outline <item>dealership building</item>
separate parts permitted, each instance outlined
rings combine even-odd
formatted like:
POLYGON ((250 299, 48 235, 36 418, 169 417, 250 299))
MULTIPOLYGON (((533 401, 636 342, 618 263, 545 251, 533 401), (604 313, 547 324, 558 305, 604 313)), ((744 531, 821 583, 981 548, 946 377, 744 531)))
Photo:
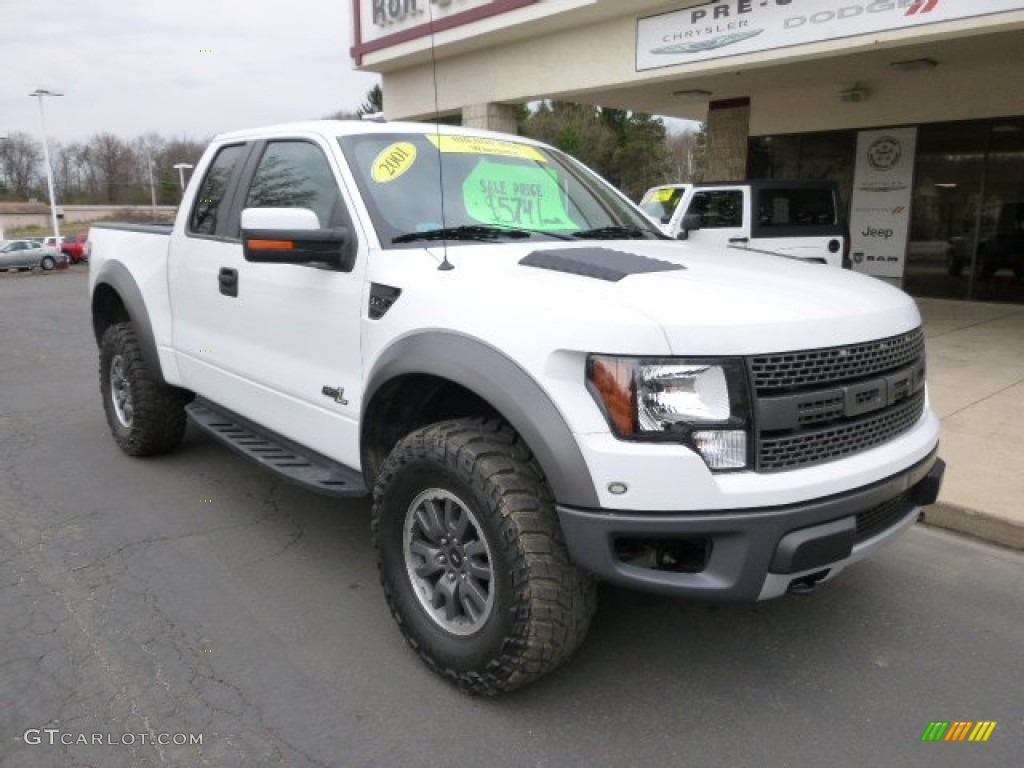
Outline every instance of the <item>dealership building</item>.
POLYGON ((381 74, 388 119, 414 119, 461 113, 464 125, 514 132, 516 105, 551 98, 707 122, 708 135, 707 179, 830 179, 838 183, 849 213, 854 268, 899 283, 914 295, 989 301, 1024 302, 1024 0, 455 0, 353 0, 353 60, 358 68, 381 74))

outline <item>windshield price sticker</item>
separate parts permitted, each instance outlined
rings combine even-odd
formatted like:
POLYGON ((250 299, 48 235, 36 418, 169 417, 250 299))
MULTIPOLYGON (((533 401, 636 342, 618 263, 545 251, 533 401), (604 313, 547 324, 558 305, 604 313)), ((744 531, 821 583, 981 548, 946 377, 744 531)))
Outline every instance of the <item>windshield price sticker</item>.
POLYGON ((374 181, 378 183, 385 183, 395 180, 411 168, 417 158, 417 150, 414 144, 407 142, 398 142, 390 145, 380 152, 373 161, 371 174, 374 181))
POLYGON ((546 157, 537 149, 531 146, 503 140, 480 137, 466 136, 447 136, 427 135, 426 138, 443 153, 464 153, 518 158, 538 162, 547 162, 546 157))
POLYGON ((544 168, 513 165, 483 161, 467 177, 463 185, 464 202, 467 212, 474 220, 487 225, 511 226, 534 230, 578 230, 578 226, 570 217, 564 205, 562 192, 557 181, 544 168))
POLYGON ((643 203, 650 202, 665 203, 670 201, 675 191, 670 188, 665 188, 667 189, 651 190, 642 201, 643 203))

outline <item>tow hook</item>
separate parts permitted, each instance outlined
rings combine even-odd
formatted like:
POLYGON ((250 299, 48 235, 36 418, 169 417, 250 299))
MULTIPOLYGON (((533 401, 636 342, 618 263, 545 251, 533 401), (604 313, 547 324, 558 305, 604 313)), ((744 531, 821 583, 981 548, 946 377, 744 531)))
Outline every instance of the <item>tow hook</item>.
POLYGON ((790 583, 787 589, 787 594, 802 595, 812 595, 817 589, 819 584, 828 574, 830 570, 826 569, 794 580, 790 583))

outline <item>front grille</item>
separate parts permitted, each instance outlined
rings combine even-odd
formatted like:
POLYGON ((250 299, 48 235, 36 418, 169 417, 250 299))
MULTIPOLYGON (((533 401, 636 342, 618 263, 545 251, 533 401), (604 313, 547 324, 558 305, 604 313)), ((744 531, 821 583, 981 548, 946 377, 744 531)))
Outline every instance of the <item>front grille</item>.
POLYGON ((896 524, 908 514, 914 506, 910 492, 906 492, 873 508, 856 515, 856 522, 855 543, 860 543, 881 533, 896 524))
POLYGON ((913 428, 924 412, 924 340, 921 328, 908 333, 873 342, 752 357, 747 360, 756 400, 756 469, 762 472, 785 471, 835 460, 876 447, 913 428))
POLYGON ((840 425, 821 429, 797 431, 776 437, 762 436, 759 442, 759 459, 758 468, 762 471, 780 471, 829 461, 863 451, 884 443, 909 429, 921 418, 924 406, 924 391, 909 399, 901 402, 892 407, 865 417, 845 422, 840 425))
POLYGON ((802 403, 797 407, 798 422, 801 427, 806 427, 816 424, 832 421, 845 415, 845 398, 841 395, 825 396, 818 400, 810 402, 802 403))
POLYGON ((830 348, 750 357, 750 368, 756 394, 761 396, 799 389, 823 387, 862 378, 905 367, 924 355, 924 338, 922 330, 918 328, 906 334, 876 341, 830 348))

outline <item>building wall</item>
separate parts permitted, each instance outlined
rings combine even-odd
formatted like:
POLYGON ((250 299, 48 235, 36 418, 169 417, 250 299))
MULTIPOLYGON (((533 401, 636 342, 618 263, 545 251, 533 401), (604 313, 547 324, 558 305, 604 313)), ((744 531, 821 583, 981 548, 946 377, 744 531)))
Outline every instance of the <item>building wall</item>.
POLYGON ((938 68, 928 71, 894 74, 886 80, 867 80, 861 83, 868 92, 866 100, 859 103, 843 103, 839 97, 840 88, 836 86, 816 86, 752 93, 750 132, 753 136, 977 119, 1024 114, 1024 67, 986 66, 944 72, 941 63, 938 68))
MULTIPOLYGON (((899 74, 888 69, 889 60, 913 57, 924 43, 941 52, 946 44, 1024 30, 1024 11, 1003 14, 751 53, 644 71, 636 70, 637 17, 707 3, 685 2, 654 4, 604 0, 584 6, 575 0, 568 11, 545 22, 524 23, 520 32, 505 27, 502 15, 472 26, 478 36, 447 43, 443 34, 435 42, 437 101, 428 40, 397 47, 385 60, 367 68, 382 72, 386 113, 389 118, 416 118, 457 111, 470 104, 517 103, 546 98, 581 101, 703 121, 708 101, 688 101, 672 94, 694 86, 712 91, 712 99, 752 98, 751 131, 757 134, 973 117, 1012 113, 1024 100, 1024 59, 1018 52, 1014 59, 975 67, 941 61, 937 70, 899 74), (874 55, 872 76, 862 82, 872 94, 861 104, 840 104, 838 92, 863 78, 859 66, 874 55)), ((533 8, 554 7, 556 3, 541 3, 533 8)))

